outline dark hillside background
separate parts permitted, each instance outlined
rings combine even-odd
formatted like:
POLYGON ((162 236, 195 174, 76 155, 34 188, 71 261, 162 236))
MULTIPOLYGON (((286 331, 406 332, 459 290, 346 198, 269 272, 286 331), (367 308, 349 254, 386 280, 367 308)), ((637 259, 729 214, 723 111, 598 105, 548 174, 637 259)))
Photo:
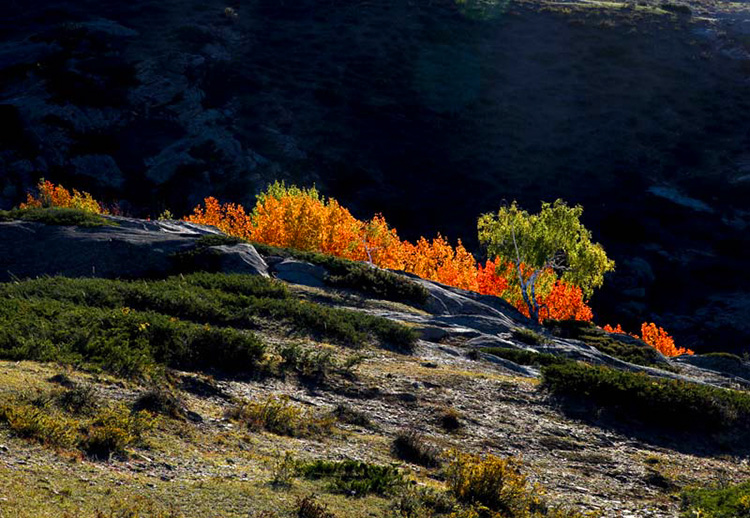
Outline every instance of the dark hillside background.
POLYGON ((23 2, 5 0, 0 13, 0 206, 14 205, 40 176, 90 191, 101 199, 118 200, 130 214, 155 216, 168 206, 176 215, 186 213, 207 194, 251 205, 254 194, 275 178, 318 187, 364 218, 380 211, 407 239, 440 232, 452 239, 461 237, 477 255, 476 216, 515 198, 530 211, 558 197, 585 206, 585 222, 617 262, 617 271, 593 302, 598 321, 636 326, 643 320, 655 321, 675 334, 680 345, 699 350, 742 350, 750 345, 750 145, 750 16, 740 4, 691 3, 501 2, 473 0, 288 1, 134 0, 127 2, 75 0, 23 2))

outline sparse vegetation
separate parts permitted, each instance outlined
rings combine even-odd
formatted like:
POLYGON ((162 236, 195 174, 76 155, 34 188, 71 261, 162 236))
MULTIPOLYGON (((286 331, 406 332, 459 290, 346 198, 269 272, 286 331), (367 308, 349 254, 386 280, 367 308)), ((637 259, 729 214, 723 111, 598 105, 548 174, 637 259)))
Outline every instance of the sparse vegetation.
POLYGON ((303 498, 298 498, 296 504, 296 514, 297 518, 336 518, 336 514, 332 513, 326 505, 318 502, 312 494, 303 498))
POLYGON ((293 403, 286 397, 276 397, 270 396, 263 402, 251 402, 247 401, 238 403, 227 412, 227 417, 241 423, 251 430, 256 431, 264 430, 279 435, 294 437, 324 437, 333 431, 335 418, 329 414, 317 414, 313 411, 301 408, 293 403))
POLYGON ((446 408, 439 414, 439 424, 446 432, 455 432, 464 427, 463 418, 462 414, 454 408, 446 408))
POLYGON ((124 406, 119 404, 99 406, 87 416, 74 417, 70 411, 66 412, 53 403, 57 403, 64 407, 65 401, 60 399, 57 394, 51 394, 45 397, 31 399, 27 397, 16 398, 0 403, 0 423, 5 423, 12 432, 19 436, 56 449, 78 449, 94 458, 105 459, 113 455, 125 455, 127 447, 140 441, 145 433, 154 426, 154 421, 148 412, 132 412, 124 406))
POLYGON ((750 394, 743 392, 676 380, 654 378, 641 373, 635 373, 577 363, 570 363, 562 365, 551 365, 543 368, 543 386, 554 394, 577 398, 589 402, 623 417, 640 420, 644 423, 687 432, 701 430, 710 432, 729 431, 741 435, 746 434, 750 428, 750 394))
POLYGON ((399 432, 395 438, 392 445, 392 450, 395 456, 402 460, 427 467, 436 467, 441 464, 440 455, 441 451, 423 435, 413 430, 399 432))
POLYGON ((383 496, 393 494, 404 482, 403 476, 399 470, 392 466, 377 465, 359 461, 351 460, 338 461, 316 460, 298 466, 298 470, 301 476, 310 479, 323 479, 327 481, 329 490, 336 493, 340 493, 350 496, 364 496, 368 494, 374 494, 383 496))

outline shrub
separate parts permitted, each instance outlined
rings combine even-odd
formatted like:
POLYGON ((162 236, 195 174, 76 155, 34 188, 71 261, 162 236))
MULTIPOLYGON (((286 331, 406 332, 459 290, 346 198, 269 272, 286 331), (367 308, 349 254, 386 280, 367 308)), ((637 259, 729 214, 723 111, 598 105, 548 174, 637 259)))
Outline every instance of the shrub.
POLYGON ((298 437, 323 436, 332 432, 334 421, 333 417, 329 415, 319 416, 310 411, 302 409, 290 402, 288 397, 275 397, 271 396, 262 402, 241 402, 230 409, 227 413, 227 417, 241 422, 250 429, 256 431, 264 430, 279 435, 298 437))
POLYGON ((297 518, 336 518, 336 515, 330 511, 326 505, 318 502, 312 494, 303 498, 297 498, 296 505, 296 514, 297 518))
POLYGON ((682 491, 681 518, 750 518, 750 482, 744 482, 739 484, 722 487, 693 488, 682 491))
POLYGON ((100 406, 100 401, 93 387, 89 385, 75 385, 70 388, 54 395, 54 399, 59 407, 67 412, 75 414, 84 414, 89 415, 95 412, 100 406))
POLYGON ((686 431, 699 430, 714 432, 725 430, 746 433, 750 427, 750 394, 733 390, 724 389, 678 380, 656 379, 641 373, 634 373, 603 367, 596 367, 578 363, 569 363, 562 365, 551 365, 543 368, 543 386, 555 394, 580 398, 621 415, 638 419, 645 423, 686 431))
POLYGON ((446 470, 446 481, 450 490, 458 501, 469 505, 485 507, 499 516, 516 517, 525 517, 544 508, 541 496, 541 488, 536 484, 530 484, 526 476, 522 473, 520 461, 514 458, 500 458, 489 454, 485 458, 470 454, 455 453, 454 458, 446 470))
POLYGON ((115 222, 107 219, 95 213, 73 208, 63 208, 54 207, 50 208, 37 208, 15 209, 8 211, 0 211, 0 221, 7 221, 18 220, 41 223, 50 225, 92 227, 111 226, 118 226, 115 222))
POLYGON ((301 476, 310 479, 324 479, 328 481, 328 487, 330 491, 351 496, 363 496, 369 494, 375 494, 383 496, 391 494, 405 482, 399 470, 392 466, 377 465, 353 460, 334 461, 316 460, 299 466, 298 470, 301 476))
POLYGON ((621 338, 617 335, 612 335, 599 328, 592 323, 568 320, 546 321, 545 326, 549 328, 552 333, 563 338, 575 339, 595 348, 604 353, 619 359, 632 363, 647 366, 663 366, 667 364, 654 348, 641 341, 628 337, 621 338))
POLYGON ((303 379, 315 381, 319 382, 326 378, 329 373, 335 367, 332 351, 324 349, 318 349, 310 347, 306 348, 298 344, 293 343, 280 347, 279 354, 283 361, 283 368, 292 370, 303 379))
POLYGON ((137 412, 145 410, 155 414, 158 414, 178 419, 183 419, 186 415, 186 411, 184 402, 170 390, 160 387, 154 387, 143 393, 135 400, 132 406, 134 411, 137 412))
POLYGON ((365 427, 371 427, 372 425, 370 418, 364 413, 344 404, 340 404, 334 409, 333 414, 337 419, 340 422, 347 424, 365 427))
POLYGON ((569 359, 546 353, 539 353, 532 351, 498 347, 487 347, 479 349, 482 352, 494 355, 508 360, 520 365, 526 365, 541 366, 568 363, 569 359))
POLYGON ((114 455, 122 456, 126 454, 126 448, 131 445, 140 441, 144 433, 153 427, 154 421, 146 411, 131 413, 125 406, 119 405, 110 407, 100 412, 87 426, 81 442, 81 449, 93 458, 106 459, 114 455))
POLYGON ((514 338, 524 343, 531 345, 542 345, 548 343, 548 339, 539 333, 527 328, 517 328, 513 329, 511 333, 514 338))
POLYGON ((66 449, 75 447, 78 441, 77 430, 77 422, 57 413, 53 413, 45 408, 40 408, 27 401, 16 401, 0 405, 0 420, 6 423, 12 431, 20 437, 32 440, 47 446, 66 449))
POLYGON ((440 465, 440 450, 432 444, 421 434, 415 431, 411 430, 399 433, 395 438, 392 445, 392 450, 395 456, 402 460, 427 467, 436 467, 440 465))

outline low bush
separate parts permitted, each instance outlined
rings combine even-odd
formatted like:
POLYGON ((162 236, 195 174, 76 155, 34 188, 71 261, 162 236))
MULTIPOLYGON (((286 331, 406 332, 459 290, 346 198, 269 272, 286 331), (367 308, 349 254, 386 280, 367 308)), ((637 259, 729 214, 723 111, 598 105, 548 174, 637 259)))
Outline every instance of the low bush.
POLYGON ((569 320, 549 320, 544 325, 555 335, 564 338, 580 340, 587 345, 591 346, 606 354, 631 363, 647 366, 657 366, 664 367, 666 363, 656 349, 641 341, 625 335, 611 334, 589 322, 569 320))
POLYGON ((743 392, 676 380, 654 378, 641 373, 635 373, 577 363, 569 363, 562 365, 551 365, 543 368, 543 386, 554 394, 579 398, 621 415, 654 425, 687 431, 701 430, 710 432, 727 431, 746 433, 750 428, 750 394, 743 392))
MULTIPOLYGON (((327 339, 349 347, 360 347, 374 340, 385 346, 408 350, 415 344, 418 336, 416 331, 402 324, 379 317, 344 309, 333 308, 293 298, 283 283, 258 276, 214 274, 202 273, 156 281, 135 281, 131 282, 99 279, 46 278, 11 284, 0 284, 0 305, 19 305, 14 299, 28 299, 23 303, 37 306, 55 301, 67 303, 67 310, 58 310, 62 313, 95 311, 95 308, 116 308, 124 312, 135 310, 152 315, 157 314, 191 321, 196 324, 248 329, 258 327, 260 318, 286 324, 299 333, 327 339)), ((226 339, 238 336, 235 329, 213 333, 222 335, 226 339)), ((249 339, 261 342, 250 333, 242 333, 249 339)), ((243 364, 231 362, 222 363, 236 366, 235 370, 243 364)), ((26 336, 19 329, 20 337, 26 336)), ((0 320, 3 311, 0 306, 0 320)))
POLYGON ((365 413, 344 404, 340 404, 334 409, 333 414, 339 422, 363 427, 372 427, 372 423, 369 417, 365 413))
POLYGON ((12 432, 20 437, 34 441, 53 448, 69 449, 75 447, 79 440, 77 432, 78 425, 77 421, 70 419, 58 412, 52 412, 46 408, 41 408, 27 401, 15 401, 7 403, 0 404, 0 422, 5 422, 12 432))
POLYGON ((489 354, 508 360, 520 365, 541 366, 560 364, 564 364, 570 361, 569 359, 546 353, 539 353, 532 351, 507 348, 497 347, 480 348, 480 351, 489 354))
POLYGON ((135 412, 146 410, 154 414, 158 414, 177 419, 183 419, 186 415, 186 410, 184 402, 176 395, 171 391, 162 387, 154 387, 141 394, 134 402, 132 407, 135 412))
POLYGON ((153 427, 154 421, 148 412, 142 411, 133 413, 123 405, 109 407, 98 413, 86 427, 81 441, 80 448, 93 458, 107 459, 114 455, 121 456, 126 455, 126 447, 141 441, 144 433, 153 427))
POLYGON ((0 221, 7 221, 18 220, 41 223, 50 225, 92 227, 111 226, 118 226, 115 222, 95 213, 79 209, 69 208, 49 207, 51 208, 35 208, 13 209, 9 211, 0 211, 0 221))
POLYGON ((750 482, 745 482, 735 485, 687 489, 681 493, 681 517, 686 518, 750 518, 750 482))
POLYGON ((477 455, 454 452, 453 460, 445 470, 447 486, 456 500, 466 506, 450 516, 465 518, 584 518, 585 515, 573 510, 549 507, 543 497, 543 488, 535 483, 530 483, 527 476, 523 474, 521 462, 515 458, 502 458, 491 455, 481 457, 477 455))
POLYGON ((405 483, 402 473, 395 467, 390 466, 370 464, 365 462, 350 460, 336 461, 316 460, 299 466, 298 471, 301 476, 312 480, 322 479, 326 480, 330 491, 351 496, 364 496, 368 494, 374 494, 384 496, 392 494, 405 483))
POLYGON ((279 435, 294 437, 322 437, 330 434, 333 430, 335 419, 330 415, 317 415, 313 412, 299 407, 291 403, 288 397, 276 397, 272 396, 261 402, 240 402, 228 410, 227 417, 240 422, 253 431, 259 431, 264 430, 279 435))
POLYGON ((91 415, 102 405, 93 387, 89 385, 77 384, 72 387, 54 394, 54 399, 57 405, 66 412, 78 415, 91 415))
POLYGON ((539 333, 527 328, 517 328, 513 329, 511 333, 514 338, 524 343, 531 345, 542 345, 548 343, 549 341, 546 337, 539 333))
POLYGON ((291 343, 280 347, 278 352, 283 361, 282 368, 286 370, 290 370, 296 373, 301 379, 319 382, 325 379, 332 370, 336 369, 337 365, 334 361, 332 350, 309 347, 304 347, 299 344, 291 343))
POLYGON ((441 451, 425 437, 416 431, 411 430, 400 432, 394 439, 392 445, 392 450, 395 456, 402 460, 427 467, 436 467, 441 464, 440 457, 441 451))
POLYGON ((0 422, 6 423, 10 430, 19 436, 53 448, 68 449, 78 449, 94 458, 106 459, 113 455, 125 455, 127 447, 136 444, 142 440, 144 434, 154 426, 154 420, 148 412, 132 412, 123 405, 100 406, 88 416, 73 417, 70 412, 64 412, 57 405, 60 401, 57 394, 52 393, 32 398, 23 396, 0 404, 0 422))

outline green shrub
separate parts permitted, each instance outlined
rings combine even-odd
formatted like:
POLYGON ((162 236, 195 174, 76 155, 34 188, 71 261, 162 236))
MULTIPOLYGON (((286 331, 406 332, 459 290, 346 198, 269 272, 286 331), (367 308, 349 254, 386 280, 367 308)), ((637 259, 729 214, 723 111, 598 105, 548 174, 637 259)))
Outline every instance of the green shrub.
POLYGON ((657 350, 642 341, 623 336, 621 341, 616 336, 609 333, 591 323, 571 320, 561 321, 549 320, 544 324, 555 335, 564 338, 580 340, 587 345, 591 346, 606 354, 625 361, 639 365, 664 367, 666 363, 660 356, 657 350))
POLYGON ((653 378, 641 373, 635 373, 577 363, 543 367, 543 386, 555 394, 580 398, 624 416, 635 418, 645 423, 687 431, 701 430, 714 432, 728 430, 735 432, 747 432, 750 427, 750 394, 677 380, 670 380, 653 378))
POLYGON ((325 349, 321 349, 309 347, 304 347, 295 343, 290 343, 279 348, 279 354, 283 361, 282 367, 294 372, 303 379, 317 381, 321 381, 327 377, 330 371, 336 368, 333 356, 332 351, 325 349))
POLYGON ((54 398, 57 405, 66 412, 79 415, 89 415, 95 412, 101 405, 101 404, 94 388, 89 385, 77 384, 72 387, 55 394, 54 398))
POLYGON ((531 345, 542 345, 547 343, 550 341, 548 339, 539 333, 527 328, 517 328, 513 329, 511 333, 514 338, 524 343, 531 345))
POLYGON ((311 411, 303 409, 291 403, 288 397, 276 397, 270 396, 263 402, 253 402, 245 401, 237 404, 228 410, 227 417, 240 422, 253 431, 265 430, 275 434, 293 437, 320 437, 328 435, 333 431, 334 419, 332 415, 317 415, 311 411))
POLYGON ((334 409, 333 414, 339 422, 363 427, 371 427, 372 423, 368 415, 345 404, 340 404, 334 409))
POLYGON ((142 411, 133 413, 122 405, 105 408, 86 427, 80 446, 90 457, 101 459, 107 459, 113 455, 122 456, 126 454, 126 448, 140 441, 144 433, 153 427, 154 421, 148 412, 142 411))
POLYGON ((405 483, 402 473, 395 467, 371 464, 359 461, 349 460, 338 461, 316 460, 299 466, 298 471, 301 476, 310 479, 325 479, 328 483, 328 487, 330 491, 351 496, 364 496, 368 494, 375 494, 383 496, 392 494, 405 483))
POLYGON ((538 353, 532 351, 498 347, 488 347, 479 349, 482 352, 494 355, 508 360, 520 365, 542 366, 569 363, 569 359, 546 353, 538 353))
POLYGON ((427 467, 436 467, 440 465, 440 450, 434 445, 429 442, 423 435, 411 430, 398 433, 394 439, 392 446, 392 450, 395 456, 402 460, 427 467))
POLYGON ((117 226, 117 223, 93 212, 70 208, 49 207, 47 208, 31 208, 21 209, 15 208, 8 211, 0 211, 0 221, 7 221, 18 220, 42 223, 51 225, 91 227, 110 226, 117 226))
MULTIPOLYGON (((69 311, 91 311, 95 308, 116 308, 122 310, 137 310, 145 313, 166 315, 198 324, 246 329, 258 327, 260 318, 285 323, 299 333, 327 339, 346 346, 359 347, 370 341, 375 340, 386 346, 409 350, 416 342, 418 335, 416 331, 402 324, 379 317, 344 309, 332 308, 311 302, 293 299, 283 283, 258 276, 214 274, 201 273, 155 281, 119 281, 100 279, 71 279, 58 277, 34 280, 11 284, 0 284, 0 305, 13 303, 13 299, 22 298, 38 305, 49 300, 69 303, 69 311)), ((222 331, 224 339, 238 336, 236 331, 222 331)), ((0 354, 2 354, 2 342, 0 338, 0 354)), ((231 367, 233 361, 223 363, 231 367)))
POLYGON ((682 491, 681 518, 750 518, 750 482, 744 482, 739 484, 722 487, 693 488, 682 491))
POLYGON ((147 311, 134 311, 129 308, 107 309, 76 305, 45 299, 0 298, 0 358, 14 360, 29 360, 87 364, 125 375, 143 374, 157 365, 165 365, 176 368, 216 368, 230 372, 252 372, 264 356, 265 346, 261 339, 249 332, 226 328, 214 328, 147 311))

